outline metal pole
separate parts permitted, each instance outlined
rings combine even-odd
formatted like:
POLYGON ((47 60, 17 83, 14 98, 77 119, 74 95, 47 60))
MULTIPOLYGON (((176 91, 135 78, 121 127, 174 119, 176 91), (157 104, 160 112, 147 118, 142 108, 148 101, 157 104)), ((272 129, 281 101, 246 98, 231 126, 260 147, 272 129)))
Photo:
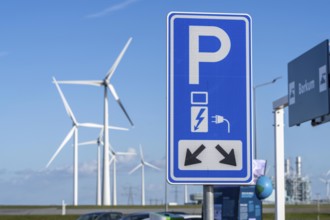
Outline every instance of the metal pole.
POLYGON ((321 194, 317 193, 317 220, 321 219, 319 218, 320 210, 319 197, 319 195, 321 194))
POLYGON ((62 200, 62 215, 66 215, 66 205, 64 200, 62 200))
POLYGON ((275 116, 275 177, 276 181, 275 188, 276 188, 275 195, 275 219, 278 220, 285 220, 285 193, 284 160, 284 125, 283 120, 284 110, 285 109, 282 108, 278 109, 274 112, 275 116))
POLYGON ((284 108, 288 106, 288 97, 287 95, 278 99, 273 102, 274 118, 275 142, 275 212, 275 220, 285 220, 285 187, 284 164, 284 108))
POLYGON ((168 184, 165 176, 165 212, 168 212, 168 194, 167 196, 168 192, 167 194, 168 188, 168 184))
POLYGON ((256 119, 256 88, 258 87, 253 87, 253 130, 254 128, 253 136, 254 140, 253 138, 254 144, 254 158, 257 159, 257 137, 256 133, 257 135, 256 119))
POLYGON ((187 204, 188 202, 188 189, 186 188, 188 188, 186 183, 184 186, 184 204, 187 204))
POLYGON ((213 185, 203 185, 203 220, 214 220, 214 196, 213 185))
POLYGON ((272 80, 271 81, 256 85, 257 86, 253 86, 253 129, 254 135, 253 133, 254 143, 254 158, 257 159, 257 133, 256 116, 256 89, 258 88, 272 84, 273 84, 277 81, 282 78, 281 76, 279 77, 277 77, 272 80))

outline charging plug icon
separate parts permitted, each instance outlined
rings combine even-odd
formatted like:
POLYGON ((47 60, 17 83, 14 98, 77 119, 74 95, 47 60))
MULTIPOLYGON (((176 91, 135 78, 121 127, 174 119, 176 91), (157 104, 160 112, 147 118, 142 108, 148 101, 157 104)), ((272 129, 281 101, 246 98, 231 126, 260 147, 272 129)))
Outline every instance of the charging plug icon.
POLYGON ((216 124, 220 124, 224 122, 228 123, 227 124, 227 130, 229 134, 230 132, 230 122, 225 118, 224 117, 224 116, 219 115, 215 115, 211 117, 215 120, 212 120, 211 122, 216 124))

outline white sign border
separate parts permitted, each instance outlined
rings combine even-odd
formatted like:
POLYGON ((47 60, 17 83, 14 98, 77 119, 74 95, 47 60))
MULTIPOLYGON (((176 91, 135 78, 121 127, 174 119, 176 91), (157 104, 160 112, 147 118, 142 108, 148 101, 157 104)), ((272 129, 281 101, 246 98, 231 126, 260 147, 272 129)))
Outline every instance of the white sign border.
POLYGON ((251 100, 252 64, 252 35, 251 31, 252 27, 251 23, 252 19, 248 14, 234 13, 213 13, 191 12, 169 12, 167 21, 171 17, 170 21, 167 25, 167 31, 169 31, 169 27, 171 27, 170 32, 170 39, 169 39, 169 34, 167 34, 167 43, 171 45, 170 52, 170 62, 168 58, 169 52, 169 45, 167 45, 167 75, 169 72, 168 67, 170 70, 170 83, 167 76, 167 89, 170 89, 170 110, 168 108, 168 96, 167 98, 167 118, 167 128, 166 132, 170 132, 170 141, 167 133, 167 164, 167 169, 170 168, 170 172, 167 172, 167 181, 173 184, 207 184, 211 183, 216 184, 224 184, 228 185, 240 183, 241 184, 251 184, 245 181, 252 180, 252 161, 248 158, 247 164, 248 168, 246 177, 242 178, 236 178, 209 177, 205 178, 201 177, 190 177, 186 178, 180 177, 175 177, 174 172, 174 131, 173 127, 174 123, 173 107, 174 103, 174 86, 172 86, 169 88, 169 84, 174 85, 174 47, 173 41, 174 37, 174 27, 173 23, 176 18, 188 18, 195 19, 193 18, 203 19, 236 20, 243 20, 246 25, 246 62, 247 66, 246 71, 246 83, 247 93, 246 92, 247 107, 247 157, 252 159, 251 152, 253 144, 253 139, 251 133, 252 126, 251 121, 252 116, 251 113, 251 100), (172 128, 168 129, 169 123, 172 128), (171 114, 170 116, 168 112, 169 110, 171 114), (170 155, 168 153, 170 147, 170 155))

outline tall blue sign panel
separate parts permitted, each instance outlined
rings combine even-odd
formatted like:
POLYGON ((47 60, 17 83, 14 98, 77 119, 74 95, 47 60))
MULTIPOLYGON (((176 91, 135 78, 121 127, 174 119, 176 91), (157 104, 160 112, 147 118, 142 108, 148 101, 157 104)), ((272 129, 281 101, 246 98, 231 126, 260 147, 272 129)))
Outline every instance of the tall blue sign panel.
POLYGON ((251 18, 244 14, 218 14, 173 12, 168 15, 167 32, 167 126, 167 173, 168 181, 172 183, 229 184, 247 184, 251 182, 252 176, 251 90, 251 18))

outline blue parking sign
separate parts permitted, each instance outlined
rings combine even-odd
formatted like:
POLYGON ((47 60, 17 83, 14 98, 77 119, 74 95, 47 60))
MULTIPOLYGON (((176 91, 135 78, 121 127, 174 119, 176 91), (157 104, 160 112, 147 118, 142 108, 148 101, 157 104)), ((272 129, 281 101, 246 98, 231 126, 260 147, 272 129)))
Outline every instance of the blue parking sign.
POLYGON ((252 155, 251 90, 251 18, 245 14, 186 13, 178 12, 173 12, 168 15, 167 24, 167 178, 170 183, 195 184, 249 184, 252 179, 252 155))

